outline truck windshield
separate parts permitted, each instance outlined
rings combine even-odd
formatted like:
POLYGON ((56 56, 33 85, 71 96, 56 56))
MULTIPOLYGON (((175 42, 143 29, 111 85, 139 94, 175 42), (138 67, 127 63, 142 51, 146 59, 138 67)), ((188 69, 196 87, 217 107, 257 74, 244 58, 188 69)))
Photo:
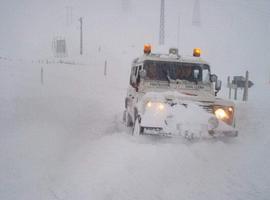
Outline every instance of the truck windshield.
POLYGON ((168 80, 186 80, 192 82, 197 82, 199 81, 208 82, 209 80, 210 69, 208 65, 205 64, 191 63, 169 62, 165 61, 152 61, 148 60, 144 62, 144 68, 146 71, 146 79, 149 80, 167 81, 168 80))

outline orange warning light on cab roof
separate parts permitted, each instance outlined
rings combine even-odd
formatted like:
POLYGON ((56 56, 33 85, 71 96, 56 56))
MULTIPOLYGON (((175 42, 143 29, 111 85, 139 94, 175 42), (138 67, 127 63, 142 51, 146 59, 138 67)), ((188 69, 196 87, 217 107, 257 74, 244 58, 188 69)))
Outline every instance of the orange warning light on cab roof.
POLYGON ((193 56, 196 57, 200 57, 201 53, 201 49, 199 48, 195 48, 193 51, 193 56))
POLYGON ((147 54, 151 53, 151 45, 149 44, 145 44, 144 47, 144 53, 147 54))

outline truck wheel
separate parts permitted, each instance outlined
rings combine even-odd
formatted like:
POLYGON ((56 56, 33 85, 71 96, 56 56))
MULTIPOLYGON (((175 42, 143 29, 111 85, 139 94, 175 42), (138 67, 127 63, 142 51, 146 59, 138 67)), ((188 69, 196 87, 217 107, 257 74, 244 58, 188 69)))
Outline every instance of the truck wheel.
POLYGON ((143 133, 143 127, 141 127, 138 116, 135 121, 135 123, 133 127, 133 131, 132 134, 135 135, 142 135, 143 133))

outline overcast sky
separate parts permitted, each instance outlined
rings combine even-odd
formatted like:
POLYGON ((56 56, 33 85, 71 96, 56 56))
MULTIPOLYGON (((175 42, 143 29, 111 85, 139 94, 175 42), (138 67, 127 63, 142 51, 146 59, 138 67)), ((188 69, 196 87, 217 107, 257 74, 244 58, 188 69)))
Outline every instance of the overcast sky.
MULTIPOLYGON (((52 56, 51 46, 54 36, 61 36, 66 38, 70 57, 78 55, 79 41, 79 26, 78 17, 84 17, 84 39, 85 53, 90 54, 101 46, 110 54, 119 59, 130 60, 140 54, 143 43, 153 43, 154 49, 158 49, 160 0, 126 0, 124 5, 122 0, 82 0, 78 1, 72 0, 45 1, 29 0, 1 0, 0 15, 0 56, 27 58, 46 58, 52 56), (67 7, 72 7, 72 14, 67 14, 67 7), (122 52, 130 52, 123 58, 122 52), (127 8, 126 12, 123 8, 127 8)), ((200 21, 200 26, 194 26, 192 22, 194 14, 194 6, 195 0, 166 0, 165 19, 165 47, 175 46, 180 48, 180 52, 184 54, 191 54, 193 47, 202 47, 204 57, 211 63, 218 74, 226 70, 235 73, 241 73, 248 69, 255 73, 259 69, 260 78, 267 79, 269 75, 270 62, 266 59, 269 55, 270 49, 270 2, 265 0, 254 1, 248 0, 200 0, 198 17, 200 21)))

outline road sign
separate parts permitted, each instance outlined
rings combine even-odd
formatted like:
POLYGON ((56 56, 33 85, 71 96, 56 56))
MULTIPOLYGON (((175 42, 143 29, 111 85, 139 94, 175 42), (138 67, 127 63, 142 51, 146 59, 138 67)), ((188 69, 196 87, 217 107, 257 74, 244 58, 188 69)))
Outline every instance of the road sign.
MULTIPOLYGON (((245 77, 241 76, 234 76, 232 82, 232 84, 236 85, 238 88, 245 88, 245 84, 246 80, 245 77)), ((248 88, 251 88, 254 84, 253 82, 249 80, 248 83, 248 88)))

